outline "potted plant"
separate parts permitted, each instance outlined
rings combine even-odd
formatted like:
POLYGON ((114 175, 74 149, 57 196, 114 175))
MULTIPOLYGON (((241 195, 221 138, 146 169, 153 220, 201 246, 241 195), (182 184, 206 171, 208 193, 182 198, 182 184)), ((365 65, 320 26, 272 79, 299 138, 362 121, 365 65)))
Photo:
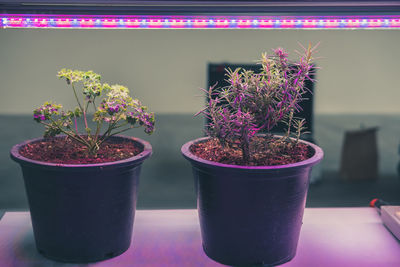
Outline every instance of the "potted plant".
POLYGON ((188 142, 181 147, 182 154, 192 164, 194 176, 203 247, 206 254, 215 261, 233 266, 274 265, 281 264, 291 260, 295 256, 306 199, 311 167, 321 161, 323 153, 320 147, 299 139, 305 128, 305 121, 295 116, 306 89, 304 83, 313 67, 313 54, 316 48, 310 45, 301 52, 298 60, 289 64, 288 54, 280 48, 276 49, 270 54, 263 54, 260 62, 261 70, 259 74, 243 69, 227 70, 228 86, 221 88, 212 87, 205 91, 208 95, 207 106, 197 114, 204 114, 210 121, 206 128, 207 137, 201 138, 188 142), (287 123, 287 132, 280 137, 271 133, 278 123, 287 123))
POLYGON ((34 235, 38 251, 48 258, 68 262, 91 262, 113 257, 125 252, 130 246, 133 223, 136 208, 137 190, 141 165, 152 153, 151 144, 138 138, 120 136, 118 134, 133 128, 144 127, 144 131, 149 134, 154 131, 154 113, 148 113, 146 108, 140 101, 129 96, 129 90, 125 86, 102 83, 100 75, 90 71, 85 72, 76 70, 62 69, 58 74, 59 78, 65 79, 71 87, 78 105, 74 110, 62 111, 62 105, 49 102, 34 110, 33 115, 35 121, 45 126, 44 137, 30 140, 14 146, 11 150, 11 158, 21 165, 29 204, 34 235), (93 122, 89 122, 89 114, 93 110, 93 122), (83 98, 79 97, 78 89, 82 90, 83 98), (93 131, 90 124, 95 127, 93 131))

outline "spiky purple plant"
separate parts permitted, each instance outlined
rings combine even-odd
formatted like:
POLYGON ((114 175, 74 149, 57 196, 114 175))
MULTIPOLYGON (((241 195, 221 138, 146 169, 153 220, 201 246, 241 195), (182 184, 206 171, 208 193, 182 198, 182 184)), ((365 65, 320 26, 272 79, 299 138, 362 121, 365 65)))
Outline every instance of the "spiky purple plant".
POLYGON ((228 86, 219 88, 215 85, 204 91, 208 94, 208 102, 205 108, 196 114, 203 114, 211 121, 207 126, 207 134, 218 139, 222 146, 240 145, 244 162, 249 162, 251 157, 250 144, 254 136, 260 132, 266 132, 270 142, 274 142, 271 132, 276 125, 282 122, 287 125, 287 132, 282 138, 289 143, 297 143, 302 132, 305 128, 305 120, 293 116, 302 109, 299 104, 303 99, 303 95, 309 90, 305 87, 305 80, 315 81, 310 77, 312 71, 315 67, 312 62, 314 53, 317 46, 313 47, 309 45, 302 53, 296 52, 300 55, 298 60, 294 62, 289 62, 288 55, 282 48, 274 49, 272 54, 263 53, 260 62, 262 72, 258 73, 240 68, 233 70, 227 68, 227 76, 228 86), (291 139, 293 127, 295 131, 295 139, 291 139))

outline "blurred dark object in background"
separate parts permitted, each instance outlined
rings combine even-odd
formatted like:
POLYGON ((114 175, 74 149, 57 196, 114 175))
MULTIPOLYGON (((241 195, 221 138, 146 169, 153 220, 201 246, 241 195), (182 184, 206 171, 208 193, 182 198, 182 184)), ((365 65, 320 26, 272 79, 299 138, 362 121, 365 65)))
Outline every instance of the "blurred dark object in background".
POLYGON ((379 127, 373 127, 358 130, 346 131, 345 134, 342 149, 340 172, 341 177, 346 180, 370 180, 377 179, 378 175, 378 154, 376 133, 379 127))
MULTIPOLYGON (((397 167, 397 172, 400 179, 400 162, 399 160, 397 167)), ((398 153, 400 156, 400 145, 399 143, 398 149, 398 153)))

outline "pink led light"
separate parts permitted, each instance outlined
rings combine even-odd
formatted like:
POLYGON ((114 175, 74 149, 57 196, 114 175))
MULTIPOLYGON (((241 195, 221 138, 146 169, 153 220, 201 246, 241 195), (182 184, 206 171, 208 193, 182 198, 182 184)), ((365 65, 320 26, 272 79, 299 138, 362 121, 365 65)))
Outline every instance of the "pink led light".
POLYGON ((71 24, 69 20, 70 19, 59 19, 57 20, 56 21, 56 25, 60 27, 70 27, 71 25, 71 24))
POLYGON ((86 28, 86 27, 90 28, 95 26, 95 21, 94 23, 93 19, 81 19, 79 22, 81 27, 86 28))
POLYGON ((238 28, 250 28, 254 26, 251 20, 245 19, 247 20, 238 20, 237 25, 238 28))
POLYGON ((149 28, 160 28, 162 27, 164 23, 161 19, 157 19, 157 20, 150 19, 148 23, 147 23, 149 28))
POLYGON ((225 19, 219 19, 217 20, 216 20, 215 24, 216 28, 229 28, 229 20, 225 19))
POLYGON ((339 26, 339 24, 338 20, 327 20, 325 24, 325 28, 338 28, 339 26))
POLYGON ((295 21, 293 20, 282 20, 280 23, 281 28, 292 28, 296 27, 295 21))
POLYGON ((125 27, 130 28, 139 28, 140 26, 140 21, 136 19, 137 20, 133 20, 129 19, 127 21, 126 19, 125 26, 125 27))
POLYGON ((368 17, 352 16, 300 17, 293 16, 277 17, 268 16, 260 17, 228 16, 224 17, 204 16, 202 17, 194 16, 113 16, 49 15, 12 15, 6 14, 0 16, 0 27, 5 28, 152 28, 197 28, 201 29, 214 28, 229 28, 280 29, 322 29, 349 28, 353 29, 362 28, 400 28, 400 16, 370 16, 368 17))
POLYGON ((262 28, 273 28, 274 25, 272 20, 262 20, 260 21, 259 22, 259 27, 262 28))
POLYGON ((15 27, 21 27, 23 24, 23 22, 21 18, 11 18, 9 24, 15 27))
POLYGON ((102 26, 106 28, 115 28, 117 25, 117 23, 115 19, 106 19, 102 21, 102 26))
POLYGON ((173 28, 182 28, 186 27, 186 22, 185 20, 177 19, 179 20, 173 19, 171 22, 170 27, 173 28))
POLYGON ((302 24, 302 28, 306 28, 310 29, 314 28, 318 28, 318 26, 316 22, 316 20, 314 20, 306 19, 302 24))
POLYGON ((348 20, 347 24, 347 28, 348 27, 352 28, 357 27, 357 29, 360 25, 360 21, 358 20, 350 20, 352 19, 348 20))
POLYGON ((208 24, 208 22, 207 21, 203 19, 201 20, 195 19, 193 23, 193 27, 196 28, 207 28, 208 24))
POLYGON ((392 19, 391 22, 391 26, 394 27, 400 27, 400 20, 398 19, 392 19))

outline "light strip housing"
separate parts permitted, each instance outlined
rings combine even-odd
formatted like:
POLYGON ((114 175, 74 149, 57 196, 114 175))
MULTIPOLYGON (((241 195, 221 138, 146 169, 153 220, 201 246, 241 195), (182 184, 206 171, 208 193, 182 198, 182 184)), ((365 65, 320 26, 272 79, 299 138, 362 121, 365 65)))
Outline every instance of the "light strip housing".
POLYGON ((322 15, 368 14, 392 14, 400 12, 400 0, 0 0, 0 13, 9 14, 49 14, 102 15, 197 15, 208 15, 217 14, 236 15, 253 14, 263 15, 271 14, 322 15))
POLYGON ((131 16, 127 15, 123 16, 111 15, 48 15, 6 14, 0 16, 0 28, 46 28, 103 29, 212 29, 240 29, 244 28, 255 29, 400 29, 400 15, 366 16, 150 16, 131 16))

